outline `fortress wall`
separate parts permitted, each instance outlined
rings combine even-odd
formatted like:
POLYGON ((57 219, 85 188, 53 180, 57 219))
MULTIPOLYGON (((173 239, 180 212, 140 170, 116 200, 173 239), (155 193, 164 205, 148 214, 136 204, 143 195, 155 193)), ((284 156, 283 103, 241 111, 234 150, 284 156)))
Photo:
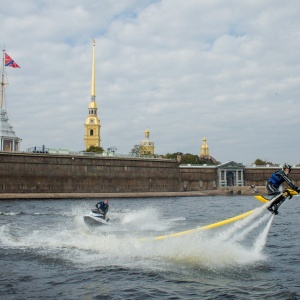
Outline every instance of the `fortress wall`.
MULTIPOLYGON (((178 163, 174 160, 109 157, 102 157, 74 155, 15 153, 1 152, 0 157, 0 194, 19 193, 114 193, 172 192, 222 190, 218 185, 218 168, 210 166, 206 166, 194 168, 184 167, 178 167, 178 163)), ((277 168, 265 167, 245 167, 244 172, 244 185, 250 187, 251 185, 264 187, 266 181, 277 168)), ((300 168, 294 168, 289 176, 296 185, 300 186, 300 168)), ((250 193, 246 189, 244 193, 250 193)))
POLYGON ((180 187, 180 174, 177 162, 173 160, 129 158, 99 157, 43 154, 15 153, 0 153, 0 193, 97 193, 128 192, 170 192, 179 191, 180 187))
MULTIPOLYGON (((269 179, 273 172, 279 169, 279 167, 257 167, 253 168, 245 168, 244 173, 244 177, 245 185, 249 186, 253 185, 258 186, 264 186, 266 182, 269 179)), ((296 186, 300 186, 300 168, 293 168, 291 174, 290 172, 289 177, 293 182, 296 186)))
MULTIPOLYGON (((194 191, 209 190, 220 189, 218 182, 218 175, 217 173, 218 169, 214 167, 206 167, 202 167, 192 168, 180 168, 181 180, 183 186, 185 181, 187 191, 194 191)), ((279 169, 279 167, 245 167, 243 175, 244 185, 249 187, 253 185, 254 186, 260 186, 264 187, 266 182, 269 178, 273 172, 279 169)), ((300 186, 300 168, 293 168, 289 176, 296 186, 300 186)))
POLYGON ((273 168, 246 168, 244 172, 244 180, 245 184, 250 186, 252 185, 256 186, 260 186, 265 185, 265 183, 274 171, 278 170, 280 168, 276 167, 275 168, 271 167, 273 168))
POLYGON ((180 168, 180 172, 182 184, 182 188, 184 189, 184 185, 186 185, 186 190, 194 191, 205 190, 212 190, 217 188, 217 169, 214 167, 206 168, 208 167, 204 167, 202 168, 180 168))

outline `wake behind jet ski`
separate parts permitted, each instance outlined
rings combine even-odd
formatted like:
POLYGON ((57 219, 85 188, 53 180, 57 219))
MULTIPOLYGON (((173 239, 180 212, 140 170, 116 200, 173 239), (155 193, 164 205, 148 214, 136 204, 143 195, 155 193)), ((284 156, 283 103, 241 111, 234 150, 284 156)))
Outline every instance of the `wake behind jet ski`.
POLYGON ((100 225, 108 225, 109 220, 110 220, 108 216, 106 216, 107 213, 109 209, 108 200, 106 199, 103 201, 101 201, 96 204, 96 209, 91 209, 91 212, 83 217, 86 224, 91 226, 100 225))

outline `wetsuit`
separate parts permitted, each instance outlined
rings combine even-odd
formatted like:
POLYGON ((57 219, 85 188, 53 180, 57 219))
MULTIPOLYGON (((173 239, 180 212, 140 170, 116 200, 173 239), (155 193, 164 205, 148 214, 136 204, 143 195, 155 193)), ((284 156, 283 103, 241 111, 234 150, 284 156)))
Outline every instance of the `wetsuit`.
POLYGON ((284 172, 283 170, 279 170, 275 172, 274 172, 269 179, 268 183, 267 183, 266 187, 268 191, 269 195, 277 195, 281 193, 281 192, 279 189, 280 185, 284 182, 286 182, 292 189, 297 190, 298 188, 298 187, 294 185, 284 172))
MULTIPOLYGON (((294 190, 299 191, 299 188, 292 183, 292 182, 287 176, 283 170, 278 170, 272 174, 266 186, 269 195, 273 195, 274 196, 271 200, 275 198, 276 198, 268 208, 272 213, 277 214, 278 214, 278 210, 279 206, 283 203, 288 196, 283 196, 282 192, 279 190, 280 186, 283 182, 285 182, 294 190)), ((293 198, 290 194, 289 199, 293 198)))
POLYGON ((104 203, 104 201, 101 201, 96 204, 96 208, 98 209, 99 213, 103 214, 105 216, 107 213, 109 209, 109 205, 104 203))

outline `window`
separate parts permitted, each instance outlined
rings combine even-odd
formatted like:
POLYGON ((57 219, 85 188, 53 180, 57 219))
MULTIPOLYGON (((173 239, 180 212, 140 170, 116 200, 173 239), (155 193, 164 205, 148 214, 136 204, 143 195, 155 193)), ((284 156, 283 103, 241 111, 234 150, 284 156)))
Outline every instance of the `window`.
POLYGON ((221 180, 224 180, 225 178, 225 171, 222 170, 221 173, 221 180))
POLYGON ((91 129, 90 132, 90 136, 93 136, 93 129, 91 129))

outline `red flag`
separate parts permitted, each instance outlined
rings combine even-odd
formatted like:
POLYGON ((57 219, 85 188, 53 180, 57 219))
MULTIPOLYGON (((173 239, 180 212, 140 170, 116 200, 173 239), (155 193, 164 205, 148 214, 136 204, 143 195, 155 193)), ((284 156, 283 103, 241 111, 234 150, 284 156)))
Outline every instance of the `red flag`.
POLYGON ((5 66, 16 68, 20 68, 20 66, 16 63, 15 62, 10 56, 5 53, 5 66))

